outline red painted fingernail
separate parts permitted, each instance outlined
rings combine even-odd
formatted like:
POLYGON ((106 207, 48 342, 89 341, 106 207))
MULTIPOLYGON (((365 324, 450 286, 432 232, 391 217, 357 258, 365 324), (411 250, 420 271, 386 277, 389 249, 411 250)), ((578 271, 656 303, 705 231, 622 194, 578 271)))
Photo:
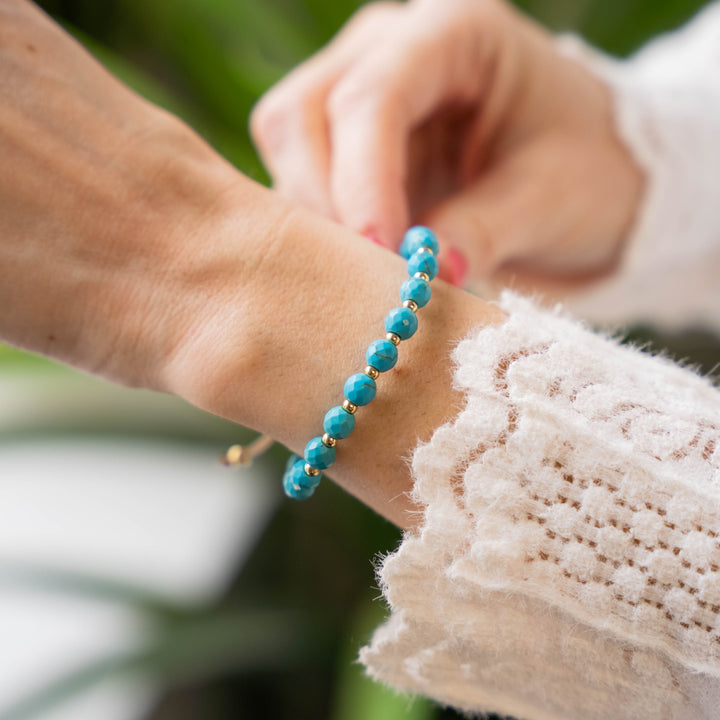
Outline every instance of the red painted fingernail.
POLYGON ((449 248, 446 259, 452 275, 450 282, 457 287, 463 287, 467 275, 468 265, 465 255, 459 250, 455 248, 449 248))

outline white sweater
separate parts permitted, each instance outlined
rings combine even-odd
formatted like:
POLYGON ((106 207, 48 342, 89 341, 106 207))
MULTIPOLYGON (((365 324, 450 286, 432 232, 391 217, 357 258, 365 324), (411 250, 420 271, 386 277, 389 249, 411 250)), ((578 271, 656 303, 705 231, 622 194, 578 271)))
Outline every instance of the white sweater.
MULTIPOLYGON (((509 293, 501 300, 510 317, 502 326, 481 329, 460 343, 454 354, 456 383, 466 394, 466 406, 452 423, 437 430, 429 443, 417 449, 413 459, 416 498, 426 509, 421 530, 406 535, 399 550, 384 561, 378 575, 392 613, 360 656, 371 675, 403 691, 422 694, 465 711, 506 713, 526 720, 671 719, 720 718, 720 391, 687 369, 614 342, 555 312, 544 311, 509 293)), ((698 325, 720 330, 720 2, 677 33, 658 40, 627 62, 611 61, 571 40, 563 47, 608 80, 616 92, 618 130, 648 174, 649 188, 624 264, 616 277, 569 301, 575 313, 595 321, 650 321, 665 328, 698 325)))

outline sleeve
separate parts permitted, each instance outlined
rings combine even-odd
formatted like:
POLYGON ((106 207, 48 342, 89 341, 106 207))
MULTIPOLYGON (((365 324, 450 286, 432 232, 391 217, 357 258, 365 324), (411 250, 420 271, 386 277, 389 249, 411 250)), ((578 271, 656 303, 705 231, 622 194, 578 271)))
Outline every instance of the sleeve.
POLYGON ((424 510, 422 522, 380 566, 379 577, 391 614, 360 655, 370 675, 405 692, 423 694, 468 713, 491 712, 529 720, 626 720, 649 717, 695 720, 716 718, 720 700, 720 393, 709 381, 660 357, 654 357, 596 334, 555 311, 541 311, 528 301, 506 293, 500 303, 509 316, 503 325, 480 329, 455 348, 455 383, 466 397, 460 414, 413 453, 414 497, 424 510))
POLYGON ((572 37, 561 38, 559 47, 606 81, 614 92, 616 124, 620 135, 647 176, 645 198, 619 271, 612 277, 566 299, 571 311, 592 321, 606 323, 647 322, 667 331, 696 326, 720 331, 720 145, 720 3, 713 3, 681 30, 655 40, 627 61, 612 60, 572 37))

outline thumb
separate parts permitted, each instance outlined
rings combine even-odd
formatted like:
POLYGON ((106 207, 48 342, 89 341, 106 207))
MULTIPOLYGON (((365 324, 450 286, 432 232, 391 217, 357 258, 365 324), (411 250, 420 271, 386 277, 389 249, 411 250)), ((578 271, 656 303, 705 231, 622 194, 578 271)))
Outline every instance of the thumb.
POLYGON ((529 252, 536 233, 540 198, 530 184, 519 182, 517 173, 509 173, 505 178, 500 174, 486 176, 469 187, 445 200, 425 214, 421 221, 436 232, 441 243, 439 258, 441 278, 462 286, 464 280, 478 280, 490 276, 504 263, 529 252))
POLYGON ((498 239, 494 221, 494 214, 484 201, 482 195, 475 191, 464 193, 444 202, 432 210, 420 222, 434 230, 440 242, 439 262, 440 266, 439 277, 457 286, 463 286, 466 280, 475 280, 489 276, 501 263, 502 259, 499 254, 503 245, 498 239))

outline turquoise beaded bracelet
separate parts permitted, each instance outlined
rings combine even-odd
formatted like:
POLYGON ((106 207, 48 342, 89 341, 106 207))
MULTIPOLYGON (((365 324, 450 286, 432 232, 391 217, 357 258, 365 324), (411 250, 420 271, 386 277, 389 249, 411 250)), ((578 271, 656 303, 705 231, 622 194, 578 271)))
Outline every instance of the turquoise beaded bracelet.
POLYGON ((402 283, 400 290, 401 307, 392 308, 385 318, 386 337, 373 341, 368 347, 366 353, 367 365, 363 371, 349 376, 344 385, 344 399, 341 405, 333 407, 326 413, 323 424, 324 434, 311 439, 306 446, 303 458, 293 454, 289 459, 283 476, 283 490, 288 497, 298 500, 307 499, 313 494, 320 481, 321 471, 333 465, 336 459, 337 443, 350 435, 354 429, 356 421, 355 415, 358 408, 368 404, 374 399, 377 389, 376 381, 381 373, 389 371, 396 365, 398 358, 398 344, 414 335, 418 327, 417 311, 429 302, 431 295, 430 281, 435 278, 438 272, 437 254, 439 250, 438 242, 434 233, 426 227, 416 226, 406 232, 399 252, 408 262, 408 273, 410 277, 402 283))

